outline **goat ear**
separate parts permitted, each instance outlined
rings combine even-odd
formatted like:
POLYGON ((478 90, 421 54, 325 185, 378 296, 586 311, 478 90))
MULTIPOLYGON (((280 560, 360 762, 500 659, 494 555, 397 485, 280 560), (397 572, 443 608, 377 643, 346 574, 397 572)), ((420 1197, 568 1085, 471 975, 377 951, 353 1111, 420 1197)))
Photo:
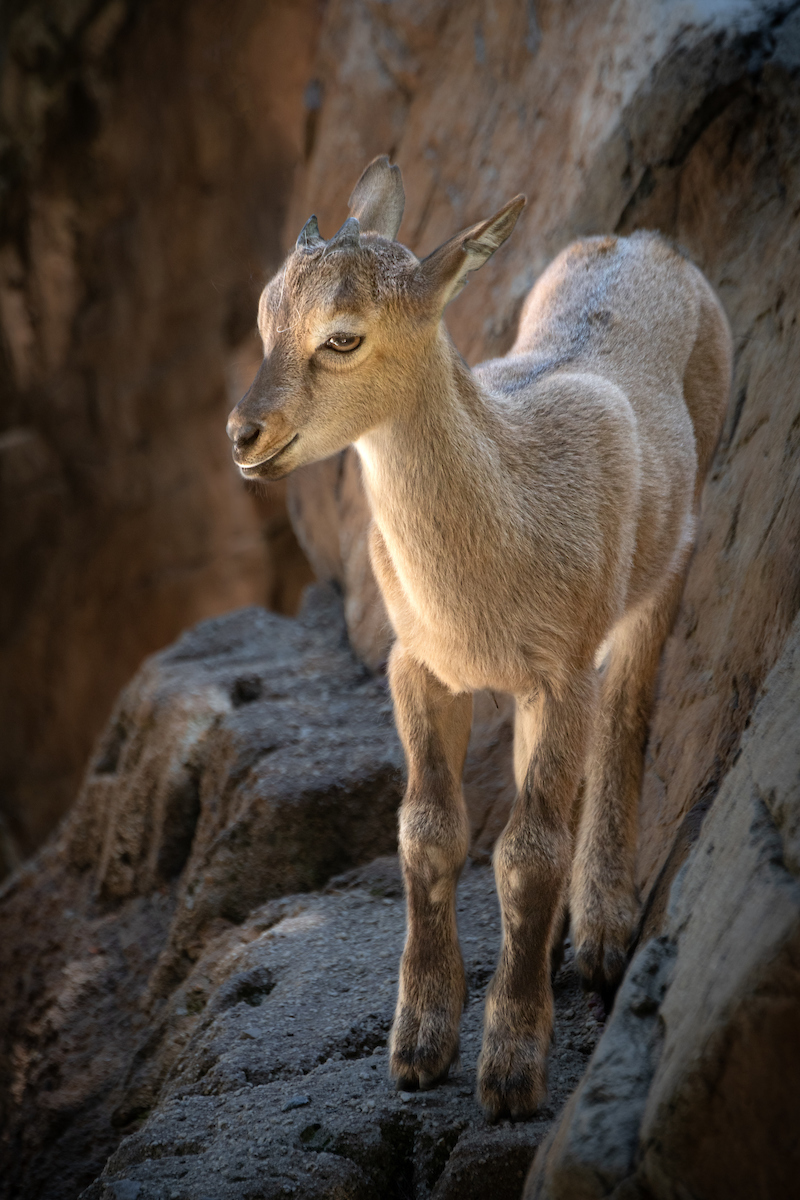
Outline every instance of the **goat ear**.
POLYGON ((363 172, 349 199, 350 216, 357 219, 362 230, 366 232, 375 232, 391 240, 396 238, 403 215, 405 199, 400 170, 397 165, 390 166, 388 155, 383 155, 374 159, 363 172))
POLYGON ((419 269, 420 280, 425 290, 436 298, 439 305, 442 309, 466 286, 468 274, 480 268, 505 241, 511 235, 527 198, 520 193, 490 218, 460 233, 441 246, 421 262, 419 269))

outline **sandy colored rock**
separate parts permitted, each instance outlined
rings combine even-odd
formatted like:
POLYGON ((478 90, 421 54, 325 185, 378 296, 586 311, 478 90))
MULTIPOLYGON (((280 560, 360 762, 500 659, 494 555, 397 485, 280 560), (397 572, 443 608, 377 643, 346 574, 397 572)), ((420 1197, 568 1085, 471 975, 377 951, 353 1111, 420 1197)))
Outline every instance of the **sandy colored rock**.
POLYGON ((447 313, 447 325, 471 364, 507 350, 521 299, 545 263, 576 235, 657 227, 687 250, 716 287, 734 327, 736 370, 729 414, 704 492, 697 544, 675 630, 666 645, 647 754, 640 817, 637 881, 647 906, 648 932, 657 932, 670 885, 733 758, 760 685, 775 660, 800 602, 800 506, 798 308, 800 301, 797 200, 799 194, 798 13, 779 4, 593 5, 578 12, 558 4, 504 5, 485 14, 479 5, 373 5, 355 34, 355 11, 346 0, 335 0, 326 12, 316 66, 324 95, 314 152, 297 180, 287 222, 287 242, 313 209, 328 237, 344 218, 348 193, 366 160, 389 147, 403 171, 407 202, 400 238, 421 255, 521 190, 529 202, 511 241, 477 274, 447 313))
POLYGON ((295 573, 298 553, 284 516, 276 533, 232 467, 223 423, 232 401, 225 386, 229 368, 254 339, 255 305, 261 281, 282 252, 279 233, 293 167, 303 151, 305 89, 318 25, 316 3, 199 3, 144 7, 122 0, 8 5, 1 24, 0 153, 0 576, 3 580, 0 604, 0 824, 7 850, 0 872, 38 846, 74 798, 88 755, 118 692, 144 658, 200 618, 253 602, 293 603, 297 592, 277 581, 270 541, 295 573))

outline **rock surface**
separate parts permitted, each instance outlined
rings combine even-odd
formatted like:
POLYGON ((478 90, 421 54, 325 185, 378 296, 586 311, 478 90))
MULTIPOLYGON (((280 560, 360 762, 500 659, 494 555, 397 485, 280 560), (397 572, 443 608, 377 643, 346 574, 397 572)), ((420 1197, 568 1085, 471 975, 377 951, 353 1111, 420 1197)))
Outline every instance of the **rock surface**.
POLYGON ((307 1196, 399 1194, 476 1197, 489 1178, 513 1198, 552 1114, 574 1087, 600 1030, 595 1008, 580 994, 569 956, 556 982, 559 1022, 551 1072, 552 1104, 527 1126, 491 1130, 473 1098, 484 988, 492 973, 499 943, 499 916, 490 867, 469 867, 461 886, 459 909, 471 999, 464 1022, 463 1065, 445 1089, 426 1097, 398 1097, 387 1078, 385 1052, 404 933, 402 886, 394 846, 402 777, 386 684, 359 665, 347 645, 341 603, 332 587, 313 588, 297 621, 252 608, 204 622, 149 662, 123 693, 90 766, 82 793, 53 844, 8 883, 0 904, 0 976, 15 983, 0 997, 1 1197, 72 1198, 96 1176, 121 1137, 128 1136, 88 1195, 170 1196, 208 1196, 277 1195, 296 1185, 307 1196), (322 893, 311 891, 348 866, 322 893))
POLYGON ((403 769, 386 685, 357 662, 348 648, 340 601, 331 588, 313 589, 297 622, 253 607, 202 623, 147 664, 123 693, 89 768, 83 789, 54 843, 9 882, 0 907, 0 1027, 3 1039, 0 1054, 0 1195, 76 1195, 75 1178, 88 1184, 121 1134, 110 1115, 122 1100, 115 1096, 142 1034, 148 1042, 146 1011, 155 1012, 213 940, 269 899, 321 886, 335 873, 394 850, 403 769))
POLYGON ((796 1195, 800 1170, 800 1143, 797 1124, 800 1067, 800 625, 797 620, 781 657, 769 675, 739 752, 688 860, 674 884, 664 933, 644 946, 631 965, 602 1039, 546 1150, 539 1156, 525 1191, 525 1200, 616 1196, 671 1197, 675 1196, 774 1197, 796 1195))
MULTIPOLYGON (((302 128, 305 158, 289 200, 286 245, 314 209, 326 234, 342 222, 347 194, 367 159, 389 149, 403 168, 409 200, 402 237, 421 254, 524 188, 530 203, 511 244, 491 259, 447 317, 470 363, 508 348, 521 298, 544 263, 576 234, 656 226, 683 244, 719 289, 735 330, 737 375, 723 438, 704 493, 697 551, 661 673, 642 797, 639 879, 645 904, 642 940, 585 1081, 571 1099, 529 1186, 543 1195, 720 1200, 791 1194, 796 1179, 797 977, 797 852, 795 652, 788 641, 800 603, 800 343, 797 332, 800 297, 800 6, 787 0, 592 4, 329 0, 311 66, 316 16, 305 24, 295 63, 313 73, 302 106, 299 83, 265 71, 268 22, 303 8, 230 10, 230 35, 265 88, 281 91, 287 130, 302 128)), ((492 968, 499 932, 486 856, 510 803, 508 708, 482 697, 466 779, 475 860, 463 879, 460 904, 473 997, 465 1015, 463 1069, 440 1091, 405 1100, 389 1090, 382 1061, 403 923, 392 846, 402 771, 385 686, 350 654, 331 591, 318 592, 298 624, 252 609, 202 626, 149 664, 121 698, 76 804, 56 840, 12 880, 0 903, 0 1022, 1 1188, 16 1200, 93 1198, 318 1197, 517 1195, 530 1157, 591 1053, 601 1027, 576 991, 569 956, 560 976, 549 1110, 519 1127, 487 1128, 471 1095, 483 988, 492 968), (323 892, 329 876, 378 855, 379 862, 323 892)), ((215 345, 196 300, 183 311, 169 271, 155 304, 141 358, 124 359, 119 340, 109 343, 140 390, 120 406, 132 462, 156 472, 178 444, 193 446, 195 488, 205 432, 219 421, 209 357, 192 358, 182 320, 215 345), (153 370, 176 402, 166 413, 144 406, 153 370), (188 395, 198 416, 197 442, 183 438, 188 395), (161 420, 136 424, 139 403, 161 420)), ((352 453, 290 482, 293 519, 318 573, 343 588, 347 629, 363 657, 378 666, 389 644, 364 552, 366 515, 352 453)), ((85 571, 85 628, 105 631, 93 651, 104 662, 129 610, 156 637, 169 636, 123 572, 121 610, 85 571)), ((198 103, 197 178, 217 145, 229 206, 247 157, 198 103)), ((231 243, 201 236, 178 204, 173 229, 187 226, 164 259, 183 281, 231 243)), ((21 421, 9 442, 21 483, 35 467, 50 488, 53 446, 21 421)), ((219 483, 211 544, 229 567, 242 496, 219 483)), ((201 3, 192 39, 175 16, 176 77, 219 29, 201 3)), ((244 336, 229 345, 229 388, 241 387, 254 351, 244 336)), ((87 641, 67 624, 60 653, 81 665, 87 641)), ((184 562, 157 518, 151 518, 162 562, 184 562)), ((131 138, 139 127, 144 96, 118 117, 131 138)), ((119 32, 134 65, 139 24, 119 32)), ((50 547, 48 507, 32 544, 50 547)), ((125 538, 115 544, 108 574, 131 551, 125 538)), ((107 422, 117 374, 99 392, 107 422)), ((158 231, 157 205, 135 229, 158 231)), ((181 625, 194 615, 178 601, 170 610, 181 625)), ((78 719, 76 691, 58 699, 78 719)), ((30 620, 52 611, 43 592, 30 620)), ((145 255, 134 280, 149 279, 145 255)))
POLYGON ((112 1155, 101 1177, 83 1194, 87 1200, 106 1200, 135 1192, 139 1199, 255 1196, 346 1197, 408 1196, 460 1200, 492 1194, 503 1200, 518 1197, 533 1152, 552 1116, 580 1075, 600 1029, 568 960, 555 981, 560 1023, 551 1069, 551 1100, 537 1120, 518 1126, 488 1126, 475 1103, 475 1064, 480 1043, 483 990, 494 966, 499 938, 499 919, 492 872, 484 866, 467 869, 458 894, 459 919, 471 995, 462 1026, 462 1065, 444 1086, 431 1093, 398 1094, 387 1077, 386 1041, 395 999, 398 961, 404 938, 404 905, 396 859, 389 859, 332 884, 328 894, 285 898, 254 911, 244 924, 217 940, 172 997, 150 1042, 118 1120, 149 1109, 139 1079, 149 1074, 161 1078, 157 1109, 112 1155))
POLYGON ((253 608, 203 623, 148 663, 121 697, 70 818, 64 849, 78 868, 94 867, 99 898, 113 902, 150 889, 180 875, 179 904, 158 974, 168 984, 185 969, 188 946, 217 918, 239 921, 261 900, 321 885, 332 873, 394 847, 395 814, 402 787, 402 755, 393 726, 390 697, 384 680, 371 677, 349 651, 338 598, 333 588, 310 588, 298 623, 253 608))
MULTIPOLYGON (((676 626, 666 646, 651 729, 641 805, 638 874, 649 933, 658 932, 669 887, 734 757, 759 687, 779 654, 800 602, 800 342, 798 338, 800 159, 800 12, 795 2, 599 4, 580 9, 546 3, 493 6, 406 3, 359 7, 333 0, 326 12, 316 67, 324 96, 314 153, 298 177, 289 211, 287 238, 315 210, 324 234, 338 227, 361 163, 390 146, 403 172, 408 202, 399 237, 421 255, 521 190, 529 203, 510 242, 479 272, 447 314, 449 329, 471 364, 507 350, 522 297, 545 262, 577 235, 657 227, 687 250, 716 287, 732 323, 736 351, 734 388, 721 443, 704 491, 697 544, 676 626)), ((293 513, 301 508, 300 494, 333 486, 325 464, 291 481, 293 513)), ((346 524, 330 505, 325 539, 335 545, 346 524)))
POLYGON ((254 309, 261 282, 280 256, 280 228, 293 169, 303 152, 305 89, 319 23, 317 0, 236 0, 223 8, 211 0, 181 0, 166 7, 124 0, 5 3, 0 23, 0 628, 0 875, 39 845, 74 798, 91 749, 118 692, 144 659, 198 619, 247 603, 293 604, 297 595, 277 575, 308 577, 283 515, 263 512, 233 469, 224 430, 226 414, 239 393, 236 366, 254 345, 254 309))

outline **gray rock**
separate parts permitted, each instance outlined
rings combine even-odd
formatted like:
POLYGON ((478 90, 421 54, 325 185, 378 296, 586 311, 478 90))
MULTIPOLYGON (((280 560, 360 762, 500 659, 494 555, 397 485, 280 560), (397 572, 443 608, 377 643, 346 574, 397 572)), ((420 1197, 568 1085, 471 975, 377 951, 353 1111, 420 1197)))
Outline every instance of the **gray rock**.
MULTIPOLYGON (((213 988, 193 974, 193 990, 173 992, 206 951, 269 899, 322 887, 330 877, 395 849, 397 808, 403 785, 402 761, 385 680, 367 674, 347 645, 340 599, 333 588, 312 588, 298 621, 250 608, 205 622, 145 664, 122 694, 89 768, 82 792, 55 841, 6 885, 0 904, 0 976, 14 985, 0 991, 0 1196, 73 1197, 97 1174, 131 1121, 154 1103, 160 1083, 148 1046, 177 1043, 209 1000, 207 1016, 243 1012, 249 1016, 240 1046, 253 1052, 262 1031, 258 1016, 275 980, 257 963, 214 975, 213 988)), ((276 925, 291 914, 278 898, 263 920, 276 925)), ((288 1055, 288 1075, 305 1058, 299 1049, 288 1055)), ((283 1036, 280 1046, 300 1045, 283 1036)))
POLYGON ((141 1190, 141 1183, 131 1180, 123 1179, 117 1181, 110 1186, 109 1190, 111 1194, 117 1200, 137 1200, 141 1190))
POLYGON ((644 945, 629 970, 604 1033, 578 1089, 537 1161, 526 1187, 526 1200, 562 1197, 698 1197, 730 1200, 797 1195, 800 1161, 797 1123, 800 1101, 800 885, 800 617, 781 656, 769 676, 734 767, 727 776, 695 846, 673 886, 665 935, 644 945))
POLYGON ((397 1093, 388 1077, 386 1044, 396 993, 397 967, 405 933, 404 900, 385 896, 375 881, 397 878, 397 862, 386 858, 344 876, 337 889, 270 902, 211 944, 162 1010, 159 1035, 151 1033, 128 1080, 128 1092, 116 1118, 121 1121, 149 1111, 139 1129, 123 1140, 99 1178, 84 1193, 85 1200, 105 1200, 122 1179, 141 1183, 140 1200, 173 1196, 190 1200, 203 1193, 225 1200, 292 1195, 324 1200, 398 1195, 454 1200, 491 1195, 498 1200, 517 1200, 529 1162, 555 1111, 579 1080, 586 1052, 567 1045, 578 1035, 594 1044, 601 1030, 580 990, 570 952, 555 981, 557 1028, 551 1063, 550 1102, 532 1122, 488 1126, 475 1100, 475 1067, 481 1039, 484 991, 496 959, 501 929, 492 871, 484 866, 467 867, 458 894, 459 925, 471 993, 462 1024, 462 1058, 446 1084, 430 1092, 397 1093))
POLYGON ((322 886, 331 875, 395 848, 396 812, 402 789, 402 755, 393 726, 391 702, 385 680, 373 677, 359 664, 348 647, 340 600, 333 586, 310 588, 298 622, 253 607, 202 623, 167 650, 149 660, 121 696, 100 745, 68 828, 68 853, 75 866, 99 862, 95 886, 109 903, 148 891, 181 875, 179 893, 170 935, 150 985, 153 996, 167 995, 192 964, 191 946, 214 919, 238 921, 267 898, 322 886))
POLYGON ((91 765, 84 790, 58 840, 7 887, 0 908, 0 970, 15 986, 0 993, 4 1139, 0 1144, 0 1196, 15 1200, 72 1200, 82 1190, 113 1200, 116 1188, 140 1187, 139 1198, 222 1199, 294 1188, 306 1196, 373 1197, 407 1187, 414 1196, 460 1197, 467 1182, 515 1200, 525 1169, 555 1110, 574 1088, 601 1028, 579 991, 569 958, 556 981, 557 1025, 551 1065, 552 1107, 519 1129, 486 1127, 474 1096, 484 991, 498 954, 499 920, 492 872, 487 866, 468 869, 457 901, 471 1000, 465 1014, 462 1068, 444 1088, 425 1094, 396 1094, 386 1076, 386 1051, 406 922, 395 842, 395 810, 402 777, 385 684, 365 674, 345 645, 340 602, 330 589, 317 589, 296 623, 252 609, 204 623, 145 665, 123 696, 91 765))

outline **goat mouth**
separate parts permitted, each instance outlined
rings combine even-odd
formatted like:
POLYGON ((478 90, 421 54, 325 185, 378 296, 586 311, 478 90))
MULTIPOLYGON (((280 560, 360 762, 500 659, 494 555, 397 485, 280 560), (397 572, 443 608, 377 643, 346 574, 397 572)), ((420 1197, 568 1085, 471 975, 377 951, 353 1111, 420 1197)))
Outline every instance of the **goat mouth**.
POLYGON ((255 463, 249 464, 240 463, 238 464, 240 470, 245 477, 259 474, 262 468, 270 466, 287 450, 297 441, 299 434, 295 435, 275 451, 255 463))

